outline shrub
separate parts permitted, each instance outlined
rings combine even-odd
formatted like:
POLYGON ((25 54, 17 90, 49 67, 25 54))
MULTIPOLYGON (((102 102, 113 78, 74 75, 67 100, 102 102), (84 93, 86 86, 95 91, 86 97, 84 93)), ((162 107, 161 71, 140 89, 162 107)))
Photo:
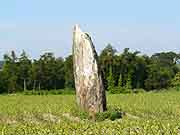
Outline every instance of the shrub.
POLYGON ((146 91, 143 89, 133 89, 133 93, 144 93, 146 91))
POLYGON ((76 117, 79 117, 81 119, 88 119, 89 117, 88 113, 83 110, 75 104, 73 104, 71 109, 70 110, 71 114, 76 117))
POLYGON ((114 87, 114 82, 115 84, 114 80, 113 75, 112 67, 110 67, 109 72, 109 76, 107 78, 108 84, 108 88, 107 88, 109 92, 110 90, 110 93, 113 93, 114 87))
POLYGON ((175 87, 180 87, 180 72, 178 72, 175 76, 171 83, 172 86, 175 87))
MULTIPOLYGON (((95 114, 95 121, 100 121, 98 122, 102 121, 106 120, 106 119, 114 121, 114 120, 122 118, 123 114, 123 112, 118 107, 114 107, 110 106, 112 107, 108 107, 108 110, 104 112, 98 113, 95 114)), ((76 105, 74 104, 70 110, 70 111, 72 115, 81 119, 87 119, 91 120, 93 118, 91 117, 90 117, 89 113, 83 110, 76 105)))
POLYGON ((107 111, 99 113, 96 114, 96 121, 103 121, 107 119, 114 121, 114 120, 122 118, 123 114, 122 110, 120 108, 116 107, 109 106, 107 111))
POLYGON ((132 89, 128 89, 123 87, 115 87, 108 92, 111 94, 121 94, 122 93, 123 94, 132 93, 132 89))
POLYGON ((25 95, 61 95, 59 94, 68 95, 75 94, 75 90, 63 89, 59 90, 48 90, 50 91, 46 90, 37 90, 33 91, 31 90, 27 90, 22 93, 25 95))
POLYGON ((122 118, 122 113, 117 111, 112 112, 110 114, 110 118, 109 116, 110 120, 114 121, 114 120, 122 118))

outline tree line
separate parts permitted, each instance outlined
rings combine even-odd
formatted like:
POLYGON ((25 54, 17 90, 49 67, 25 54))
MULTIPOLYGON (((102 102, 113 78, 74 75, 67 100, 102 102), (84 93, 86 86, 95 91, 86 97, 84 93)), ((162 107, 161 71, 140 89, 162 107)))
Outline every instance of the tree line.
MULTIPOLYGON (((180 85, 180 74, 179 76, 180 69, 179 64, 180 58, 180 54, 173 52, 168 52, 156 53, 151 56, 141 55, 139 51, 132 52, 126 47, 122 53, 118 53, 116 49, 109 44, 101 51, 98 57, 100 66, 102 73, 105 89, 113 93, 126 91, 127 90, 133 91, 135 89, 143 89, 147 91, 156 89, 160 89, 169 87, 173 85, 180 85)), ((63 89, 67 88, 70 89, 74 89, 73 62, 72 55, 70 55, 64 59, 61 57, 56 58, 53 53, 46 53, 41 55, 39 59, 30 59, 24 50, 18 58, 14 50, 9 54, 4 54, 3 65, 0 71, 0 93, 11 93, 24 91, 29 90, 35 91, 40 90, 50 90, 63 89)))

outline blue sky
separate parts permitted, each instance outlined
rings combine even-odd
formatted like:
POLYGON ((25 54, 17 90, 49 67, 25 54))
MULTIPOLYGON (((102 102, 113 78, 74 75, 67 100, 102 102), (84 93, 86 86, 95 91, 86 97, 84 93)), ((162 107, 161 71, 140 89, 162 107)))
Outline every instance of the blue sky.
POLYGON ((72 43, 72 28, 74 24, 80 24, 83 30, 89 32, 92 37, 98 52, 104 48, 107 43, 110 43, 121 52, 126 46, 132 50, 139 50, 143 53, 151 55, 153 53, 163 51, 173 51, 180 52, 180 7, 179 9, 180 1, 178 0, 124 0, 91 0, 87 1, 83 0, 0 0, 0 60, 3 54, 15 49, 19 54, 23 49, 34 58, 36 58, 41 54, 48 51, 54 52, 56 56, 66 56, 71 53, 72 43))

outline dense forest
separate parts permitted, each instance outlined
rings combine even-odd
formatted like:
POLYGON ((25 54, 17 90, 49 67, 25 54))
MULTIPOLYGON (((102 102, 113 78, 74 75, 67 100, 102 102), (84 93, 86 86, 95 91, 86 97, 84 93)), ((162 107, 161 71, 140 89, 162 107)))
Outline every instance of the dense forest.
MULTIPOLYGON (((139 51, 132 52, 126 47, 122 53, 118 53, 109 43, 101 52, 99 56, 99 62, 103 77, 103 81, 106 89, 107 90, 113 93, 122 92, 127 90, 132 91, 136 89, 142 89, 147 91, 152 90, 157 90, 173 86, 180 86, 180 54, 173 52, 168 52, 156 53, 151 56, 145 55, 141 55, 139 51)), ((56 58, 53 53, 46 53, 41 55, 39 59, 31 60, 24 50, 18 58, 14 50, 9 54, 5 54, 2 62, 0 62, 0 93, 11 93, 23 91, 28 90, 52 90, 68 88, 69 89, 74 89, 73 67, 72 54, 64 59, 60 57, 56 58)))

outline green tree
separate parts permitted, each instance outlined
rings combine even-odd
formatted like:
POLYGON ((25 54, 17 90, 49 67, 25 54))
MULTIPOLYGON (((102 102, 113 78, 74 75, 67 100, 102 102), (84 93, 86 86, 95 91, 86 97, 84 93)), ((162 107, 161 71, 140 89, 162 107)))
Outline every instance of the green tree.
POLYGON ((17 81, 18 81, 18 69, 19 71, 17 64, 17 59, 16 55, 14 51, 12 51, 10 55, 6 54, 5 56, 4 54, 4 65, 2 71, 3 69, 3 73, 7 78, 7 84, 8 82, 7 90, 8 88, 8 93, 13 93, 15 92, 20 88, 17 81))
POLYGON ((118 51, 112 47, 111 44, 108 44, 102 51, 99 57, 100 68, 101 68, 103 79, 104 84, 106 89, 108 89, 108 82, 107 77, 108 79, 109 73, 111 71, 109 71, 112 66, 114 69, 114 61, 115 53, 118 51))
POLYGON ((147 73, 148 75, 146 80, 145 81, 145 88, 148 90, 159 89, 168 87, 170 85, 170 81, 172 78, 172 71, 171 69, 166 67, 162 67, 156 64, 152 64, 148 66, 148 70, 147 73))
POLYGON ((127 90, 132 89, 132 74, 133 73, 129 72, 128 77, 126 83, 126 89, 129 89, 127 90))
POLYGON ((34 80, 38 80, 38 84, 39 90, 42 89, 46 89, 48 90, 53 89, 57 89, 64 88, 65 79, 64 78, 64 62, 62 58, 55 58, 53 53, 46 53, 42 55, 39 60, 35 62, 35 67, 34 65, 35 72, 34 70, 36 79, 34 80))
POLYGON ((121 85, 123 84, 122 79, 122 75, 120 73, 118 81, 118 88, 117 89, 118 91, 117 94, 118 92, 123 93, 124 91, 124 87, 121 85))
POLYGON ((55 71, 56 77, 55 75, 56 79, 56 86, 58 89, 62 89, 65 88, 65 75, 64 62, 63 58, 60 57, 56 59, 56 66, 55 71))
POLYGON ((172 78, 171 85, 174 87, 180 87, 180 72, 178 72, 173 79, 172 78))
POLYGON ((110 67, 109 74, 108 79, 107 77, 108 85, 108 91, 110 91, 110 93, 114 93, 112 92, 114 89, 114 81, 113 74, 112 67, 110 67))
POLYGON ((64 64, 65 76, 65 87, 68 88, 74 88, 75 86, 74 81, 73 66, 73 58, 71 54, 70 56, 68 56, 65 60, 64 64))
POLYGON ((7 92, 8 88, 8 79, 5 73, 1 70, 0 73, 0 93, 7 93, 8 91, 7 92))
POLYGON ((118 86, 120 88, 122 88, 122 75, 121 74, 119 75, 118 86))
POLYGON ((31 61, 28 57, 25 51, 24 50, 20 56, 18 64, 19 69, 18 76, 20 80, 20 82, 19 82, 22 87, 23 85, 24 92, 27 88, 27 82, 30 82, 30 73, 32 66, 31 61))
POLYGON ((30 78, 32 86, 33 91, 35 91, 37 86, 38 80, 40 79, 39 76, 40 72, 39 74, 40 70, 39 61, 38 60, 34 60, 33 64, 32 62, 32 67, 30 71, 31 75, 30 73, 30 78))

